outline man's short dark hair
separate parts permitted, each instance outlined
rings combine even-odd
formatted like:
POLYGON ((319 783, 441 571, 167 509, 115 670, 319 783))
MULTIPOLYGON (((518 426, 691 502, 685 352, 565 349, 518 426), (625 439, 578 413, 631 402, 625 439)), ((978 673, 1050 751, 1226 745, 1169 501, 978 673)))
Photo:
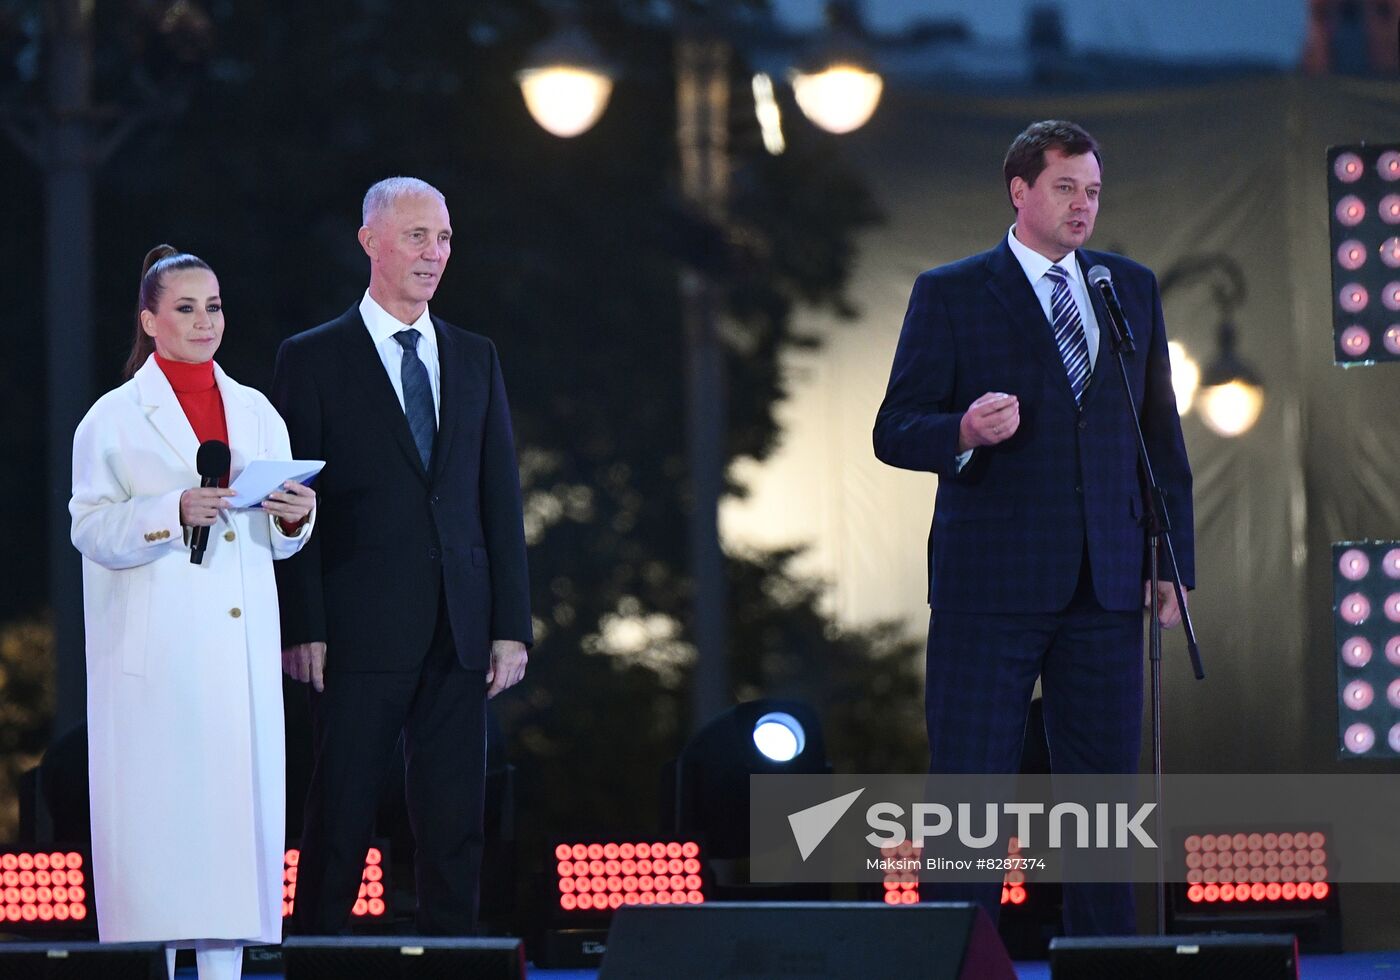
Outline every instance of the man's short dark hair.
POLYGON ((1046 150, 1057 150, 1067 156, 1077 156, 1092 152, 1102 169, 1102 159, 1097 142, 1089 133, 1075 123, 1062 120, 1044 120, 1031 124, 1013 140, 1004 160, 1004 177, 1009 197, 1012 179, 1019 176, 1029 185, 1033 185, 1046 166, 1046 150))

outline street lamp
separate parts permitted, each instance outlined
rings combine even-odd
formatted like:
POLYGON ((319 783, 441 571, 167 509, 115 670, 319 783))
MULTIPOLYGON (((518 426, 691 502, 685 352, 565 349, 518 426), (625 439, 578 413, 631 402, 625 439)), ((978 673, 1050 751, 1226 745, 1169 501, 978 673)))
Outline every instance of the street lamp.
POLYGON ((529 112, 540 126, 558 137, 569 138, 582 134, 593 126, 606 107, 613 88, 612 72, 584 30, 576 24, 569 24, 562 30, 533 49, 517 76, 529 112))
MULTIPOLYGON (((872 116, 883 93, 883 77, 872 68, 870 54, 860 39, 862 31, 855 2, 842 0, 827 5, 828 33, 820 45, 788 74, 796 102, 806 118, 821 128, 837 135, 860 129, 872 116)), ((559 31, 533 49, 517 76, 530 115, 546 131, 564 138, 578 136, 592 127, 605 110, 613 88, 614 72, 583 28, 568 15, 569 19, 559 31)), ((769 109, 756 91, 757 112, 762 116, 769 109)))
POLYGON ((863 126, 872 115, 882 94, 883 81, 880 75, 857 64, 839 61, 809 73, 795 69, 790 76, 796 102, 806 117, 824 130, 836 134, 849 133, 863 126))
MULTIPOLYGON (((1264 403, 1264 389, 1259 377, 1236 353, 1236 329, 1233 322, 1234 311, 1243 303, 1247 292, 1243 271, 1234 259, 1224 253, 1209 253, 1185 257, 1164 273, 1160 281, 1160 293, 1164 297, 1180 286, 1199 283, 1207 285, 1219 315, 1218 353, 1200 374, 1196 400, 1204 424, 1219 436, 1233 438, 1250 430, 1258 420, 1264 403)), ((1173 357, 1173 380, 1178 386, 1177 397, 1180 406, 1183 394, 1176 376, 1178 361, 1173 357)))
POLYGON ((862 31, 856 3, 851 0, 842 0, 827 5, 828 32, 821 45, 789 74, 798 106, 809 120, 826 131, 836 134, 849 133, 861 127, 869 120, 878 104, 883 88, 883 78, 869 67, 871 60, 868 50, 861 40, 862 31))
POLYGON ((1201 416, 1206 425, 1218 435, 1229 438, 1241 435, 1253 427, 1261 413, 1264 400, 1264 388, 1257 375, 1235 353, 1235 327, 1227 320, 1222 322, 1219 331, 1219 354, 1202 374, 1200 393, 1201 416))
MULTIPOLYGON (((719 502, 724 490, 727 397, 720 323, 725 309, 724 284, 711 270, 685 264, 678 277, 685 359, 687 455, 691 495, 689 534, 693 594, 691 628, 697 654, 692 682, 692 719, 696 728, 732 705, 728 666, 728 585, 718 526, 719 502)), ((723 231, 727 223, 731 163, 728 141, 732 47, 722 1, 705 13, 688 12, 686 4, 675 3, 676 146, 680 194, 686 215, 700 227, 723 231)), ((581 27, 572 24, 536 49, 518 77, 532 116, 548 131, 567 137, 586 131, 604 110, 612 76, 581 27)), ((833 132, 848 132, 868 119, 879 96, 879 75, 859 82, 866 95, 853 97, 849 68, 865 62, 825 61, 809 76, 814 94, 797 96, 805 114, 833 132)), ((853 3, 848 0, 830 15, 832 23, 853 23, 853 3)), ((777 113, 760 103, 757 113, 771 127, 777 113)))

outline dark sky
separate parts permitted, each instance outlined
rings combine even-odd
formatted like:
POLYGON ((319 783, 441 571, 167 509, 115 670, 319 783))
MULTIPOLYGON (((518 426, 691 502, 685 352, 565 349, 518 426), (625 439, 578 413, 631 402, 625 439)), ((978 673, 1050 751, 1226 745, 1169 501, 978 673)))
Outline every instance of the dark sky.
MULTIPOLYGON (((1307 0, 1059 0, 1055 4, 1063 11, 1071 43, 1076 47, 1190 58, 1212 59, 1239 55, 1268 60, 1283 66, 1295 64, 1304 39, 1307 0)), ((863 0, 862 7, 867 25, 882 30, 896 30, 913 18, 954 18, 964 19, 978 38, 1004 40, 1021 36, 1030 7, 1046 5, 1047 0, 863 0)), ((821 23, 823 0, 772 0, 781 17, 796 26, 812 26, 821 23)))

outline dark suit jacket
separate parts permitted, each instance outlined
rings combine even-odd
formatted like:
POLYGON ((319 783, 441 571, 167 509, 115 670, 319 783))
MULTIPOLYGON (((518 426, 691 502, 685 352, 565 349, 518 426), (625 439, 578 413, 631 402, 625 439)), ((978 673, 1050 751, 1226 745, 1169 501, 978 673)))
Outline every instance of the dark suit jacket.
POLYGON ((426 653, 434 630, 440 591, 445 597, 458 659, 466 668, 485 669, 492 640, 532 641, 521 496, 509 411, 497 354, 490 341, 433 317, 440 358, 440 421, 430 472, 424 471, 404 413, 356 305, 339 318, 286 340, 278 352, 273 387, 274 401, 287 424, 296 457, 327 460, 318 482, 316 542, 277 569, 284 645, 325 640, 329 665, 338 671, 412 670, 426 653))
MULTIPOLYGON (((1075 591, 1086 539, 1096 596, 1106 610, 1140 609, 1147 575, 1142 487, 1134 436, 1122 393, 1107 312, 1090 289, 1101 333, 1095 367, 1080 406, 1076 406, 1051 327, 1019 262, 1004 239, 995 249, 921 274, 914 286, 885 398, 874 426, 874 453, 889 465, 939 474, 930 547, 930 602, 935 610, 988 613, 1042 613, 1063 610, 1075 591), (1000 445, 978 448, 961 472, 956 466, 960 419, 972 401, 988 391, 1011 393, 1020 399, 1020 428, 1000 445)), ((1148 269, 1121 256, 1080 250, 1081 269, 1101 263, 1110 270, 1138 349, 1127 361, 1129 382, 1158 478, 1164 489, 1184 585, 1194 586, 1192 482, 1171 383, 1167 341, 1156 279, 1148 269)))

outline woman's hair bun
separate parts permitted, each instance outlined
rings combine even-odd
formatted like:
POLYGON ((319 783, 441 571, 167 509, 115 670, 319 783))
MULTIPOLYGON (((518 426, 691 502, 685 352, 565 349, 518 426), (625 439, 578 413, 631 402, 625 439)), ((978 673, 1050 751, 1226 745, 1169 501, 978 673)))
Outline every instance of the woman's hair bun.
POLYGON ((180 254, 179 250, 168 244, 160 244, 149 250, 143 261, 142 274, 143 279, 155 263, 167 257, 180 254))

